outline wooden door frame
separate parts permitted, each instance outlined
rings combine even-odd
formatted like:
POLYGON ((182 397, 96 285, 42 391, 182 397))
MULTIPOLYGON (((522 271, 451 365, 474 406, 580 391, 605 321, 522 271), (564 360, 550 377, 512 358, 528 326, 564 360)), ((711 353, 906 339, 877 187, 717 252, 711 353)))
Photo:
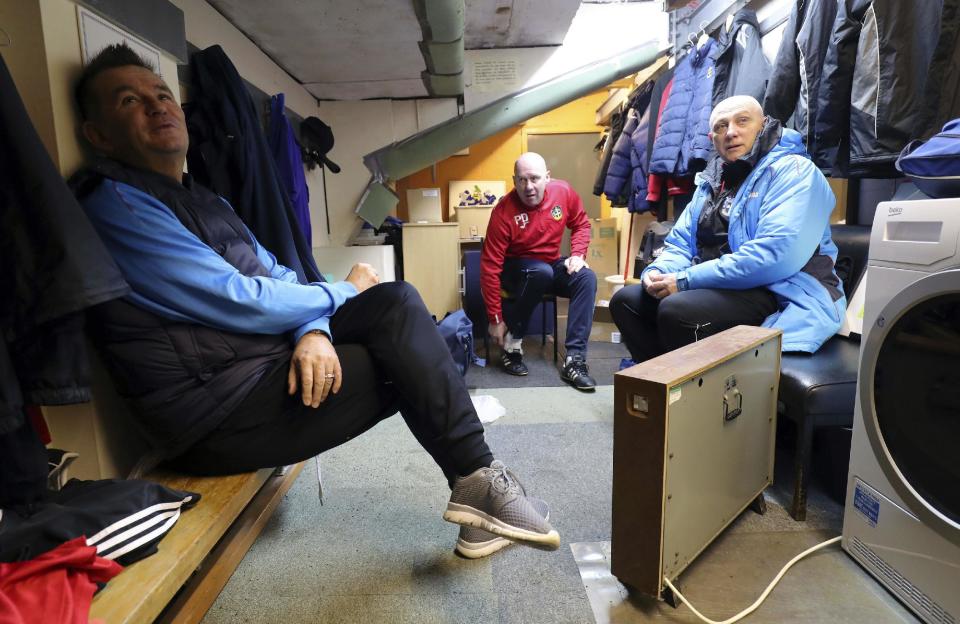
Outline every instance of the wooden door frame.
MULTIPOLYGON (((522 126, 520 130, 521 138, 521 150, 523 154, 529 151, 528 144, 528 135, 535 135, 579 134, 593 134, 598 137, 602 135, 602 129, 600 129, 594 124, 583 124, 559 127, 557 126, 548 126, 529 128, 522 126)), ((600 218, 607 218, 611 216, 611 204, 604 194, 600 196, 600 218)))

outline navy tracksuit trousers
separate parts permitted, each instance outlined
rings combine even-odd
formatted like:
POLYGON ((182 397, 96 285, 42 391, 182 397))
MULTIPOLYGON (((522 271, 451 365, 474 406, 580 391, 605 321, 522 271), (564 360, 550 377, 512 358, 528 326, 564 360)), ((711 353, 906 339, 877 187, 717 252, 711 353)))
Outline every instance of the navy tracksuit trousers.
POLYGON ((539 260, 520 258, 505 258, 501 277, 501 286, 516 302, 509 313, 504 313, 504 320, 512 336, 518 338, 525 335, 532 312, 545 294, 549 293, 570 299, 565 343, 567 355, 581 354, 585 356, 592 324, 597 285, 595 272, 586 267, 570 275, 564 265, 565 258, 561 258, 551 264, 539 260))

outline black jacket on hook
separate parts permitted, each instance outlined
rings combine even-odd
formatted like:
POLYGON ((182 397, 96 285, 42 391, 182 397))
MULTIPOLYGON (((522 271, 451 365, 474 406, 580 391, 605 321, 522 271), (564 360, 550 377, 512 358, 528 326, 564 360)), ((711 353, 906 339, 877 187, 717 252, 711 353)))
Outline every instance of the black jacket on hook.
POLYGON ((83 309, 127 294, 129 287, 55 167, 28 116, 9 71, 0 56, 0 146, 0 223, 0 292, 5 293, 0 308, 4 336, 0 348, 0 508, 15 502, 27 502, 39 494, 46 482, 46 459, 41 443, 24 418, 23 404, 57 405, 90 401, 91 395, 89 385, 90 373, 83 331, 83 309))
POLYGON ((761 45, 759 26, 755 11, 743 9, 735 14, 733 22, 729 31, 722 27, 714 55, 715 61, 715 76, 713 86, 713 105, 733 95, 749 95, 762 102, 766 90, 771 68, 770 64, 764 54, 761 45))
POLYGON ((197 181, 227 199, 260 242, 275 255, 281 264, 295 270, 301 283, 324 281, 314 261, 311 250, 296 221, 296 216, 283 188, 253 102, 235 67, 218 44, 192 55, 190 62, 194 89, 187 116, 190 144, 188 155, 188 169, 197 181))
POLYGON ((839 5, 824 65, 815 118, 815 147, 810 152, 819 167, 832 168, 842 174, 876 177, 899 176, 892 166, 904 145, 924 132, 924 118, 931 107, 946 101, 947 107, 956 111, 956 93, 941 93, 936 103, 927 101, 928 80, 941 81, 941 77, 930 72, 941 36, 941 26, 955 30, 956 22, 944 24, 941 20, 944 4, 955 7, 956 1, 930 0, 843 0, 839 5))
POLYGON ((763 101, 763 106, 765 113, 796 129, 801 134, 808 152, 814 153, 814 120, 816 113, 822 70, 837 10, 837 0, 796 0, 783 34, 781 42, 763 101), (792 124, 786 123, 792 118, 792 124))

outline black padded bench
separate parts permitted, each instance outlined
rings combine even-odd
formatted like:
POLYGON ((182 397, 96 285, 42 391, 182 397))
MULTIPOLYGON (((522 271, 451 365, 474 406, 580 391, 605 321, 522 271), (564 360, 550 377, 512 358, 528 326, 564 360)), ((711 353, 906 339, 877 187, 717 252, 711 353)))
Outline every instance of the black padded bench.
MULTIPOLYGON (((815 354, 795 353, 784 353, 782 357, 778 407, 779 415, 794 422, 797 430, 794 472, 795 487, 790 513, 795 520, 803 521, 806 515, 807 481, 810 474, 813 433, 815 428, 833 426, 851 426, 853 422, 860 345, 859 340, 837 335, 828 340, 815 354)), ((846 225, 833 225, 832 236, 838 247, 836 270, 842 281, 848 302, 866 267, 870 235, 870 226, 846 225)))

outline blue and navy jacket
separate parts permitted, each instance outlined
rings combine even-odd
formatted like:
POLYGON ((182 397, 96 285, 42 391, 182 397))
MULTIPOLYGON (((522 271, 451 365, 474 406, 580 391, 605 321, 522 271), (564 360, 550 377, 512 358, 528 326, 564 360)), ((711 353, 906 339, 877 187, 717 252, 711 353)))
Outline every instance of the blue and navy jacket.
POLYGON ((712 108, 712 98, 715 63, 712 53, 716 40, 710 38, 702 47, 693 49, 676 67, 672 90, 659 122, 659 129, 650 158, 650 173, 663 175, 684 176, 703 169, 703 165, 713 153, 713 147, 708 135, 709 129, 709 118, 712 108))
POLYGON ((838 249, 831 239, 829 219, 835 203, 835 198, 824 176, 809 159, 798 132, 785 128, 779 143, 759 161, 737 192, 729 216, 728 238, 731 251, 714 260, 697 263, 697 223, 705 202, 712 198, 713 188, 706 176, 698 176, 698 186, 691 201, 666 239, 663 254, 644 271, 655 269, 663 273, 676 273, 680 284, 686 278, 686 289, 705 288, 749 289, 762 286, 774 293, 780 309, 766 319, 762 325, 783 330, 783 351, 814 352, 839 329, 846 309, 846 300, 833 267, 838 249))
POLYGON ((624 188, 632 178, 631 155, 631 136, 639 123, 639 115, 636 108, 630 108, 627 114, 627 118, 621 133, 614 146, 603 189, 604 194, 610 201, 615 203, 618 197, 629 195, 629 187, 624 188))
POLYGON ((620 195, 627 195, 627 207, 630 212, 644 212, 651 208, 647 200, 648 176, 648 155, 647 150, 650 113, 650 105, 643 110, 632 108, 629 112, 629 116, 622 133, 614 147, 603 191, 612 202, 620 195))

